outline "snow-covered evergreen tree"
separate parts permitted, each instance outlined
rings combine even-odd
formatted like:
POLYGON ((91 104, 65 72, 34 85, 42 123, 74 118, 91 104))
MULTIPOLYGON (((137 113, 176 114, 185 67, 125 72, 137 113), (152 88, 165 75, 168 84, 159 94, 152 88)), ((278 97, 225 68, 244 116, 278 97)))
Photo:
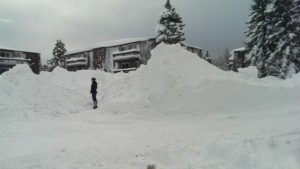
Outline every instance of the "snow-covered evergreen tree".
POLYGON ((166 44, 175 44, 185 40, 184 34, 183 32, 183 28, 185 25, 184 23, 183 25, 182 18, 178 15, 180 14, 176 13, 175 8, 171 5, 170 0, 167 0, 166 4, 165 5, 166 11, 163 12, 160 17, 159 24, 156 29, 157 36, 156 37, 156 42, 159 43, 163 42, 166 44))
POLYGON ((259 72, 259 77, 264 77, 265 75, 265 63, 270 53, 267 40, 268 35, 270 26, 270 18, 268 10, 268 8, 271 2, 270 0, 253 0, 253 4, 251 7, 251 13, 250 18, 247 24, 249 24, 248 29, 246 32, 246 50, 248 51, 248 55, 247 57, 251 60, 251 64, 258 67, 259 72))
POLYGON ((57 41, 54 48, 52 54, 53 52, 53 56, 52 60, 54 63, 54 67, 58 66, 62 67, 63 65, 64 59, 65 61, 65 57, 64 55, 67 51, 65 47, 65 45, 61 40, 57 40, 57 41))
POLYGON ((212 63, 213 60, 212 59, 210 56, 208 49, 204 57, 204 61, 205 60, 210 63, 212 63))
POLYGON ((295 23, 293 19, 293 0, 275 0, 271 12, 272 19, 271 17, 272 28, 270 32, 269 41, 269 47, 271 52, 266 61, 265 66, 265 71, 263 76, 274 76, 279 77, 284 79, 291 75, 291 74, 296 73, 296 69, 294 61, 296 56, 295 53, 297 47, 296 40, 297 35, 296 31, 296 27, 295 23))
POLYGON ((44 64, 43 66, 42 64, 41 71, 48 71, 49 73, 50 69, 49 66, 46 64, 44 64))
POLYGON ((223 51, 223 56, 225 60, 225 62, 227 62, 228 64, 229 59, 231 56, 230 52, 228 48, 225 48, 224 53, 223 51))
POLYGON ((297 74, 299 71, 300 73, 300 0, 294 0, 293 2, 292 13, 292 17, 295 27, 296 25, 295 30, 296 30, 295 33, 296 34, 295 41, 296 47, 294 49, 294 55, 295 55, 293 59, 294 64, 295 64, 297 74))
POLYGON ((273 76, 279 77, 284 79, 300 71, 300 8, 300 0, 253 0, 254 3, 251 7, 252 12, 248 23, 249 27, 246 33, 247 38, 246 43, 246 47, 248 52, 248 56, 251 60, 252 65, 256 66, 259 72, 258 77, 273 76))
POLYGON ((213 60, 213 65, 214 65, 221 69, 225 71, 229 71, 230 69, 229 61, 231 56, 230 52, 228 48, 225 48, 223 54, 213 60))

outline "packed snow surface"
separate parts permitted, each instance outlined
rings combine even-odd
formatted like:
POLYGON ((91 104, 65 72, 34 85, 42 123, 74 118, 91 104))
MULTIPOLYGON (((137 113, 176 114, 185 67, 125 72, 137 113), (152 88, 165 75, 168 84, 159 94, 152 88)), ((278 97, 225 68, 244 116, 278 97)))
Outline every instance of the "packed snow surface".
POLYGON ((261 79, 256 78, 257 70, 252 67, 240 70, 240 74, 222 71, 177 45, 161 45, 152 50, 152 57, 149 61, 147 66, 143 66, 136 71, 128 73, 109 74, 98 70, 91 70, 71 72, 58 68, 51 73, 43 72, 39 75, 33 74, 27 65, 19 65, 0 76, 0 169, 146 169, 147 165, 154 164, 157 169, 300 169, 300 79, 299 75, 284 81, 272 77, 261 79), (98 84, 98 109, 92 109, 92 103, 89 91, 92 77, 96 77, 98 84))

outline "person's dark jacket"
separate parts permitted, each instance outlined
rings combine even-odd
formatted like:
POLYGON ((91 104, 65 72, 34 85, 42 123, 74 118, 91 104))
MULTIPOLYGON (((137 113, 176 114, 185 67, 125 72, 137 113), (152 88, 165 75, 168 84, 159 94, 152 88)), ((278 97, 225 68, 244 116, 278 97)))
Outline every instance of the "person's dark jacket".
POLYGON ((90 93, 97 93, 97 82, 96 81, 92 81, 92 83, 90 93))

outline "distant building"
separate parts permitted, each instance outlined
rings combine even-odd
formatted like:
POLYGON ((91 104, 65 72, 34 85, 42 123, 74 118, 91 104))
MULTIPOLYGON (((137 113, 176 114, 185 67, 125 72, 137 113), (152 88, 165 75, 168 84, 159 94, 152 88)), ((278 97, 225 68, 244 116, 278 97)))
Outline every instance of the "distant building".
POLYGON ((193 46, 185 44, 186 43, 181 42, 180 44, 182 45, 180 46, 191 52, 198 55, 200 58, 204 59, 202 51, 204 49, 197 47, 193 46))
POLYGON ((229 69, 234 71, 237 72, 238 72, 238 68, 242 68, 246 67, 245 61, 246 57, 246 51, 245 47, 241 47, 243 48, 234 49, 236 50, 231 51, 231 57, 229 59, 229 69))
POLYGON ((85 69, 99 69, 103 70, 107 72, 115 73, 123 71, 124 72, 135 70, 142 64, 147 64, 147 62, 151 56, 150 52, 156 45, 155 38, 136 38, 132 39, 126 39, 107 42, 100 43, 88 48, 79 50, 70 51, 65 54, 65 68, 70 71, 75 71, 85 69))
MULTIPOLYGON (((155 48, 158 44, 155 42, 155 38, 133 38, 131 39, 125 39, 113 41, 105 42, 97 44, 92 47, 84 48, 86 49, 76 50, 70 51, 65 54, 65 68, 70 71, 74 71, 88 69, 99 69, 104 71, 113 73, 122 72, 127 72, 135 70, 142 64, 146 65, 151 56, 151 50, 155 48)), ((188 45, 184 43, 180 43, 183 48, 197 55, 203 59, 202 48, 197 47, 188 45)))
POLYGON ((40 55, 39 53, 26 51, 12 49, 2 48, 0 46, 0 74, 1 74, 6 71, 7 71, 13 67, 18 64, 28 64, 34 73, 39 74, 41 69, 41 60, 40 55))

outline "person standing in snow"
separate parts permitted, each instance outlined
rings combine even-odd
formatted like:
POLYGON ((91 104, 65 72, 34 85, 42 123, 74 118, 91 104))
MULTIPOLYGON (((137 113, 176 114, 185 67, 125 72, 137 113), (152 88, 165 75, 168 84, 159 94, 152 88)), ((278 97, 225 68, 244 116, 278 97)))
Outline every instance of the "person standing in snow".
POLYGON ((92 98, 94 105, 94 107, 92 108, 96 109, 97 107, 97 97, 96 99, 97 91, 97 83, 95 78, 92 78, 92 81, 90 93, 92 94, 92 98))

